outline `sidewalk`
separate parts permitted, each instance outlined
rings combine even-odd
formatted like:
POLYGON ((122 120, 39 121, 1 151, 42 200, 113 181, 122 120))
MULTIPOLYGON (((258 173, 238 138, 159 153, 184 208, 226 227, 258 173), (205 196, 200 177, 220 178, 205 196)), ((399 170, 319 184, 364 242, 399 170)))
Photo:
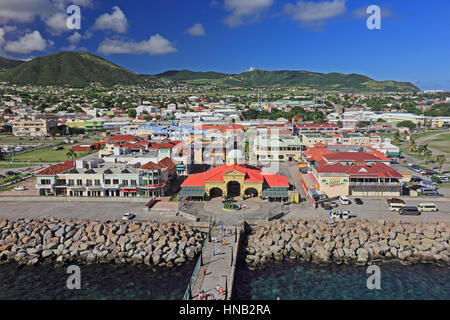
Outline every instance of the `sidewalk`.
POLYGON ((230 275, 231 273, 232 251, 235 245, 234 227, 224 227, 224 229, 229 229, 233 230, 233 235, 223 235, 220 226, 214 228, 211 234, 211 240, 208 244, 203 257, 203 264, 200 268, 192 290, 193 300, 199 300, 199 289, 210 295, 207 300, 226 300, 226 290, 231 291, 231 282, 230 275), (217 285, 223 288, 223 295, 215 289, 217 285), (218 238, 218 242, 211 241, 214 237, 218 238), (213 248, 215 251, 215 256, 212 255, 213 248), (203 272, 204 267, 206 270, 206 276, 203 272), (225 246, 223 243, 224 239, 226 242, 225 246))

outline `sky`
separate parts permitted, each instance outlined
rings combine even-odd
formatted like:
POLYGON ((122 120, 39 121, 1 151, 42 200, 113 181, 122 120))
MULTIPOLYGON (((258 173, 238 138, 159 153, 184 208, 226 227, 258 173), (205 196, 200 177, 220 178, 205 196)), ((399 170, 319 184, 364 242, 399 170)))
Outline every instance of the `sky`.
POLYGON ((410 81, 422 89, 441 89, 450 91, 450 0, 410 0, 406 1, 390 0, 190 0, 0 0, 0 56, 25 60, 62 51, 86 51, 96 54, 137 73, 154 74, 170 70, 214 71, 228 73, 238 73, 253 69, 270 70, 305 70, 324 73, 335 72, 364 74, 376 80, 410 81), (366 22, 370 15, 366 10, 371 4, 381 8, 381 29, 369 29, 366 22), (69 29, 66 21, 75 12, 66 8, 76 4, 80 9, 80 29, 69 29))

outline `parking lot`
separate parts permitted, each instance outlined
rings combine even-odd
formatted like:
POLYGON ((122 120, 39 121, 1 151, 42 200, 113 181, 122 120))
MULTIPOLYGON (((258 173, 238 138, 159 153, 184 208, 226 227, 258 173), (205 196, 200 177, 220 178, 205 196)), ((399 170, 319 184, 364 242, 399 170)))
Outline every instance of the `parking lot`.
MULTIPOLYGON (((359 205, 355 204, 354 198, 350 196, 351 204, 349 205, 343 205, 337 200, 338 207, 333 209, 334 210, 350 211, 350 216, 351 216, 363 219, 376 220, 380 219, 391 220, 416 221, 420 221, 424 222, 429 221, 443 221, 450 222, 450 200, 439 198, 413 198, 405 197, 401 198, 405 201, 405 205, 416 206, 421 203, 434 203, 440 211, 436 212, 424 212, 419 216, 401 216, 396 212, 391 212, 388 207, 387 198, 367 198, 361 197, 363 204, 359 205)), ((314 218, 329 219, 329 210, 326 210, 321 207, 314 209, 307 203, 305 202, 299 205, 291 205, 291 212, 287 217, 294 218, 314 218)))
POLYGON ((82 219, 111 220, 121 219, 122 215, 128 212, 136 214, 136 220, 149 220, 149 215, 143 213, 144 203, 122 202, 80 202, 60 201, 46 202, 24 201, 14 201, 9 202, 0 202, 0 218, 15 219, 20 217, 27 218, 41 218, 48 217, 82 219))

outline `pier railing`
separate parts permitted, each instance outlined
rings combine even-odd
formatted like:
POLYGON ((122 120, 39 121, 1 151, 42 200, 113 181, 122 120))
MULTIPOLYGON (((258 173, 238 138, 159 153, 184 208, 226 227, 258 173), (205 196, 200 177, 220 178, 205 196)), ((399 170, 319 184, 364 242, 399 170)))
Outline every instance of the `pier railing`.
POLYGON ((212 228, 213 228, 213 225, 210 225, 208 233, 201 250, 200 257, 199 257, 193 272, 189 280, 189 282, 187 288, 183 297, 183 300, 188 300, 192 299, 192 290, 199 270, 202 265, 202 261, 204 254, 206 248, 209 242, 212 228))

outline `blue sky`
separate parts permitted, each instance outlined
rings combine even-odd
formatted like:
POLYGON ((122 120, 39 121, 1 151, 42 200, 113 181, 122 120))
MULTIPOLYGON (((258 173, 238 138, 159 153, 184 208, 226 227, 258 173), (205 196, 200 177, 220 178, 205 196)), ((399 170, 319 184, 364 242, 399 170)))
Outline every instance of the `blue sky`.
POLYGON ((318 0, 312 1, 284 0, 148 0, 144 1, 56 0, 1 0, 0 5, 0 55, 9 57, 27 59, 64 50, 80 50, 95 53, 131 70, 139 73, 152 74, 174 69, 188 69, 196 71, 216 71, 228 73, 238 73, 253 68, 267 70, 306 70, 318 72, 336 72, 365 74, 377 80, 411 81, 423 89, 450 89, 450 0, 421 1, 375 0, 318 0), (65 24, 66 15, 65 10, 70 4, 77 4, 81 9, 81 30, 68 30, 65 24), (365 9, 370 5, 379 5, 382 9, 381 30, 369 30, 366 26, 367 16, 365 9))

